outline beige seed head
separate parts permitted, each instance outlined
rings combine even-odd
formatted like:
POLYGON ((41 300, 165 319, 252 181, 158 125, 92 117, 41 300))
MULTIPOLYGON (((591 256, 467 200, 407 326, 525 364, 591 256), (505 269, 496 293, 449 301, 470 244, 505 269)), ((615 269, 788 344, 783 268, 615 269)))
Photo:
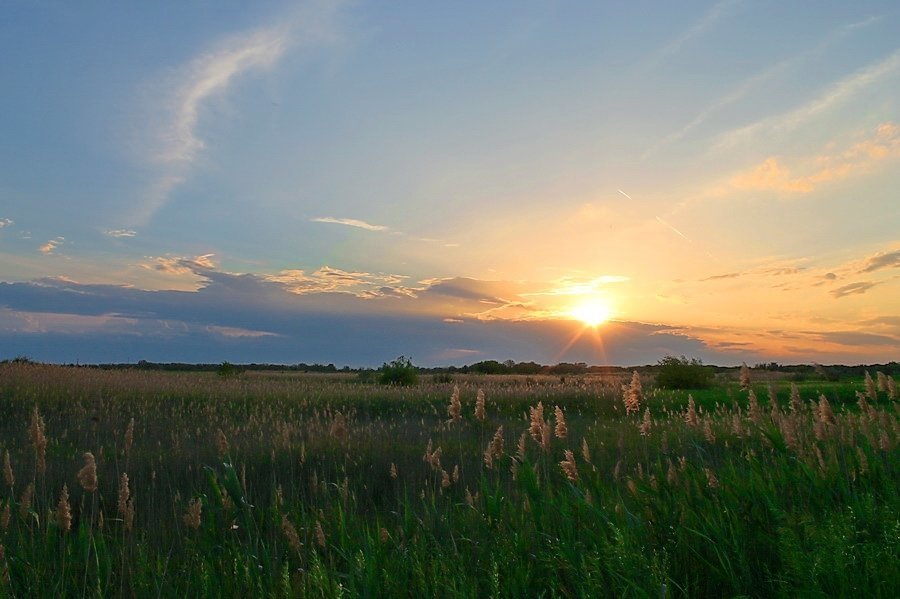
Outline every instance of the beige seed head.
POLYGON ((302 544, 300 540, 299 535, 294 524, 290 521, 286 515, 282 515, 282 529, 283 533, 287 539, 289 544, 294 551, 298 552, 301 550, 302 544))
POLYGON ((762 412, 755 394, 751 388, 748 397, 748 416, 752 422, 758 425, 762 424, 762 412))
POLYGON ((67 486, 68 485, 64 484, 61 491, 55 514, 57 523, 63 533, 67 533, 71 530, 72 518, 71 507, 69 503, 69 496, 67 486))
POLYGON ((542 441, 542 433, 544 426, 544 419, 543 414, 544 408, 542 402, 539 402, 537 406, 529 408, 530 412, 530 420, 529 433, 535 442, 540 444, 542 441))
POLYGON ((320 521, 317 519, 315 526, 315 536, 317 544, 322 548, 326 548, 327 544, 326 536, 320 521))
POLYGON ((191 499, 187 511, 183 516, 183 520, 186 526, 195 530, 199 528, 201 524, 202 508, 202 498, 196 497, 191 499))
POLYGON ((742 363, 740 371, 740 384, 742 390, 746 390, 750 389, 751 381, 750 374, 750 370, 746 363, 742 363))
POLYGON ((387 529, 383 527, 381 527, 379 533, 379 538, 381 543, 383 544, 387 543, 390 539, 390 535, 387 529))
POLYGON ((228 440, 223 430, 219 428, 216 433, 216 445, 218 457, 222 459, 228 454, 229 450, 229 445, 228 440))
POLYGON ((573 452, 569 450, 564 450, 565 459, 558 463, 569 481, 576 482, 578 478, 578 472, 574 457, 573 452))
POLYGON ((581 450, 582 452, 582 456, 587 464, 591 464, 591 458, 589 446, 587 442, 586 438, 583 438, 581 450))
POLYGON ((651 431, 652 425, 652 420, 650 412, 649 407, 646 407, 643 416, 642 422, 639 428, 640 434, 645 437, 649 436, 651 431))
POLYGON ((455 423, 460 421, 462 417, 462 408, 459 395, 460 395, 459 388, 455 384, 453 390, 448 408, 448 414, 451 419, 447 422, 455 423))
POLYGON ((556 422, 555 429, 555 434, 557 438, 564 439, 567 437, 568 431, 564 413, 562 409, 558 406, 555 406, 554 413, 556 422))
POLYGON ((332 437, 342 442, 347 442, 349 439, 349 430, 346 418, 340 410, 335 415, 331 426, 330 433, 332 437))
POLYGON ((541 443, 541 447, 544 452, 549 452, 550 448, 552 435, 551 434, 551 429, 549 423, 544 423, 542 428, 541 443))
POLYGON ((485 420, 485 397, 484 393, 482 389, 478 389, 476 397, 476 405, 474 414, 476 419, 483 421, 485 420))
POLYGON ((46 470, 46 457, 47 439, 45 433, 45 424, 37 406, 34 406, 32 413, 28 431, 35 452, 36 466, 38 474, 43 474, 46 470))
POLYGON ((626 409, 626 414, 636 413, 639 412, 640 405, 643 399, 641 379, 636 369, 633 373, 630 384, 623 386, 623 402, 626 409))
POLYGON ((390 477, 395 480, 398 478, 398 472, 396 464, 392 462, 390 466, 390 477))
POLYGON ((130 498, 129 478, 127 473, 122 473, 120 477, 118 492, 117 507, 117 512, 124 517, 127 512, 130 498))
POLYGON ((77 474, 77 478, 79 483, 86 492, 91 493, 96 492, 98 483, 97 478, 96 462, 94 456, 90 451, 83 454, 84 465, 77 474))
POLYGON ((707 416, 704 420, 704 425, 703 429, 706 440, 710 443, 715 443, 716 438, 711 426, 711 419, 707 416))
POLYGON ((688 396, 688 406, 684 417, 687 424, 692 427, 697 427, 699 424, 699 420, 694 399, 690 393, 688 396))

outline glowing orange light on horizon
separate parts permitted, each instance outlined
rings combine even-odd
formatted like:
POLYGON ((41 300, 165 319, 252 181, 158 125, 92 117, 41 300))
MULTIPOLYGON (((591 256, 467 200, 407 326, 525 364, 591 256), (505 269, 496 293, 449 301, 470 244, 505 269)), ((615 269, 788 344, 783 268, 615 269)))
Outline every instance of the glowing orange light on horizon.
POLYGON ((599 299, 593 298, 582 303, 572 308, 568 314, 573 318, 582 322, 587 326, 594 328, 608 321, 613 316, 612 311, 608 303, 599 299))

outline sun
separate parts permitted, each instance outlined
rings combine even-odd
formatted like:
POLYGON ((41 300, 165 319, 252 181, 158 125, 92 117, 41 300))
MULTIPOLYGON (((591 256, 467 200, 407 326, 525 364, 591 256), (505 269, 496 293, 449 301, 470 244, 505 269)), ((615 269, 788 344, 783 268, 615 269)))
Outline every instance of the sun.
POLYGON ((573 318, 582 322, 587 326, 596 327, 606 322, 611 318, 612 314, 610 306, 602 300, 592 299, 577 305, 569 311, 569 315, 573 318))

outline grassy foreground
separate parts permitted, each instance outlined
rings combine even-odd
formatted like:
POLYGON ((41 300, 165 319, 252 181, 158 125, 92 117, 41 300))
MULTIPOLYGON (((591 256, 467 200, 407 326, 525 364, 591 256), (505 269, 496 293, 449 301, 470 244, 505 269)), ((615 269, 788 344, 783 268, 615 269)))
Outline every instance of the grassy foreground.
POLYGON ((361 383, 349 376, 250 374, 225 380, 212 374, 109 371, 24 364, 0 365, 0 440, 4 473, 0 488, 0 594, 8 596, 194 596, 677 597, 681 596, 894 597, 900 585, 900 521, 897 404, 893 381, 805 382, 799 387, 775 380, 742 390, 736 381, 690 396, 614 378, 458 377, 452 382, 394 389, 361 383))

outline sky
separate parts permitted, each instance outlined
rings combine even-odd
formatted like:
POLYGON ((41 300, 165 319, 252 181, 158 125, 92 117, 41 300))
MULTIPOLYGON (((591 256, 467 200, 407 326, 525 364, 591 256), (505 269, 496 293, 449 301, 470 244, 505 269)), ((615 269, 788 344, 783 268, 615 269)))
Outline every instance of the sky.
POLYGON ((652 364, 667 354, 697 357, 708 363, 874 363, 900 359, 900 5, 893 0, 865 1, 504 2, 230 2, 83 3, 0 0, 0 357, 79 363, 152 361, 312 363, 375 367, 402 354, 427 367, 503 359, 626 365, 652 364))

